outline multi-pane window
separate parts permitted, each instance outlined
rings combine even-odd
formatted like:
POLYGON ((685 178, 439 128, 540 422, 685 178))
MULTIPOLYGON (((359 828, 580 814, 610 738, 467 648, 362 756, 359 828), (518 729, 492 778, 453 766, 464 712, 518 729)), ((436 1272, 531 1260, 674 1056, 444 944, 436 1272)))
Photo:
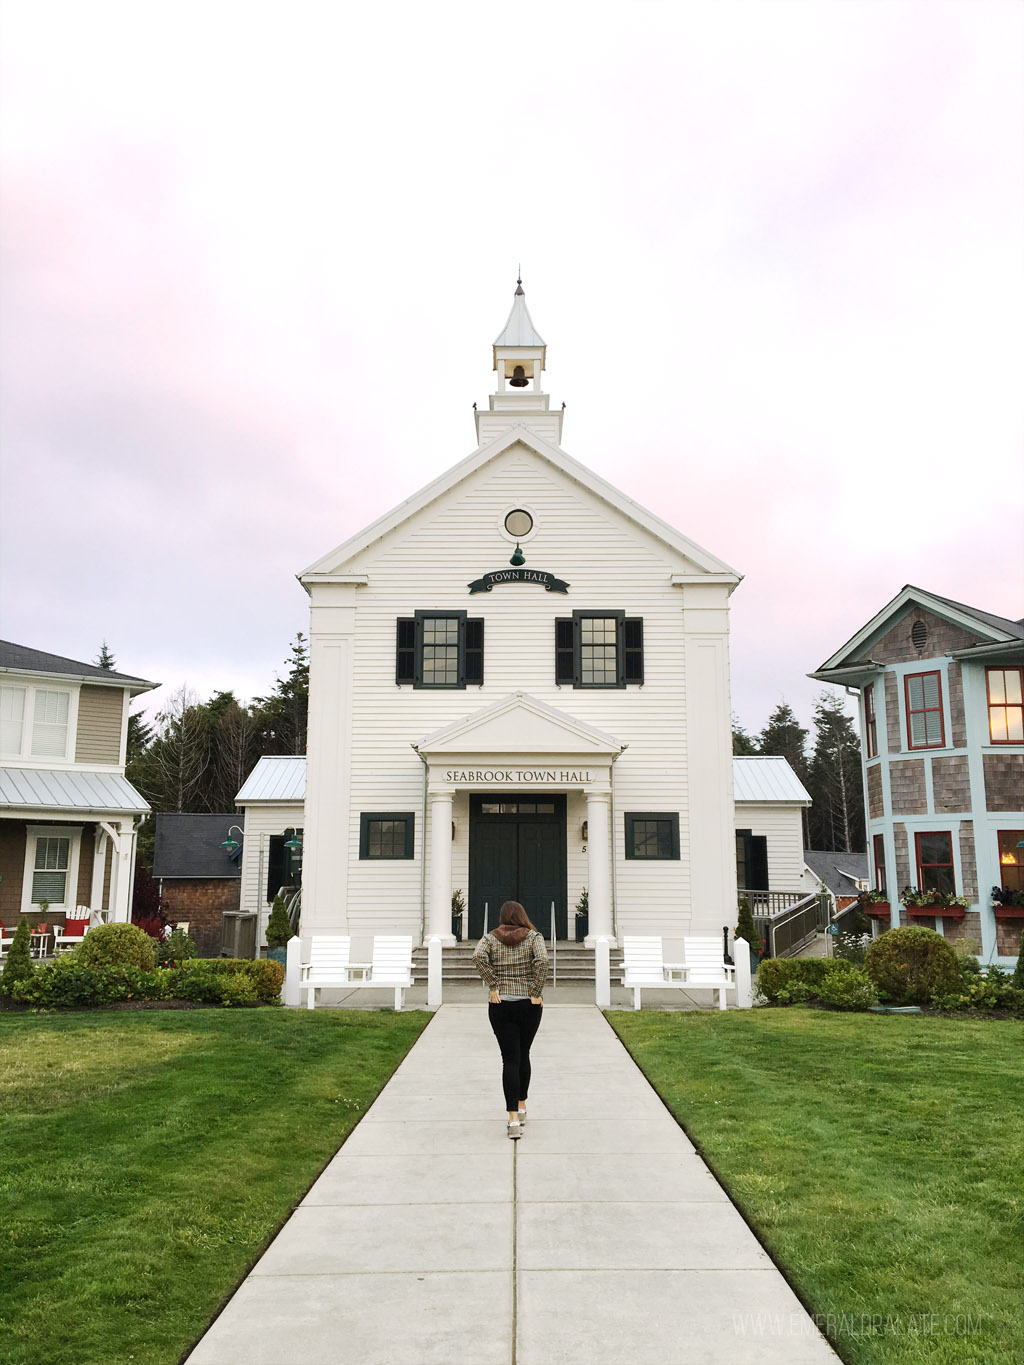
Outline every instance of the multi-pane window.
POLYGON ((876 717, 874 683, 869 683, 864 690, 864 702, 866 753, 866 757, 871 758, 877 756, 878 752, 877 733, 877 721, 876 717))
POLYGON ((986 672, 990 739, 992 743, 1024 743, 1024 668, 988 668, 986 672))
POLYGON ((410 859, 414 857, 414 815, 410 813, 362 813, 360 819, 360 858, 381 860, 410 859))
POLYGON ((1000 882, 1002 889, 1009 891, 1024 891, 1024 830, 998 831, 1000 874, 1000 882))
POLYGON ((457 687, 459 683, 459 619, 451 617, 442 616, 438 617, 424 617, 422 621, 422 660, 421 685, 425 687, 457 687))
POLYGON ((31 892, 31 903, 36 905, 45 900, 51 905, 62 905, 66 903, 67 882, 70 859, 70 837, 39 837, 36 839, 31 892))
POLYGON ((916 853, 918 876, 918 888, 922 890, 932 890, 951 895, 955 894, 955 884, 952 839, 950 832, 929 832, 915 834, 916 853))
POLYGON ((643 618, 626 617, 623 611, 574 611, 572 618, 556 618, 555 664, 557 684, 583 688, 619 688, 644 681, 643 618))
POLYGON ((22 749, 26 691, 24 687, 2 686, 0 690, 0 753, 20 756, 22 749))
POLYGON ((884 835, 878 834, 873 837, 874 889, 883 893, 887 893, 887 882, 885 858, 884 835))
POLYGON ((910 749, 934 747, 942 747, 944 743, 944 724, 943 720, 940 673, 936 670, 924 673, 907 675, 905 682, 908 740, 910 749))
POLYGON ((66 756, 70 697, 67 692, 36 689, 35 695, 33 721, 32 756, 62 758, 66 756))
POLYGON ((679 858, 679 816, 674 813, 625 813, 625 855, 627 859, 661 860, 679 858))
POLYGON ((483 683, 484 622, 482 618, 468 618, 464 611, 417 611, 414 617, 398 619, 396 641, 396 681, 400 684, 411 684, 415 687, 456 689, 483 683))
POLYGON ((618 660, 618 620, 613 617, 589 617, 580 621, 580 686, 618 686, 619 677, 618 660))

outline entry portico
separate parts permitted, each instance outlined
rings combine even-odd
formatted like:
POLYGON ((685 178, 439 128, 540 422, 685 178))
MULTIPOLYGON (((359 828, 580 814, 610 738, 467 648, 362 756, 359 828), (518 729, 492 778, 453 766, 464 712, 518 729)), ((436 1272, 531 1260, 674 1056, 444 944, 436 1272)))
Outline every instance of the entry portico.
MULTIPOLYGON (((427 768, 428 823, 430 828, 431 867, 429 905, 429 934, 452 944, 450 909, 452 881, 452 838, 456 801, 462 814, 467 792, 493 798, 477 802, 480 824, 487 814, 539 818, 565 808, 566 802, 545 801, 544 797, 574 797, 576 807, 583 801, 587 831, 585 844, 590 926, 588 947, 598 935, 612 935, 611 807, 612 801, 612 766, 626 746, 608 735, 520 691, 497 702, 465 720, 445 727, 414 746, 427 768), (536 807, 553 806, 550 813, 536 807), (487 809, 514 806, 516 810, 487 809)), ((472 932, 481 907, 475 902, 471 862, 470 923, 472 932)), ((490 904, 492 925, 497 907, 490 904)), ((547 906, 535 909, 539 919, 547 906)))

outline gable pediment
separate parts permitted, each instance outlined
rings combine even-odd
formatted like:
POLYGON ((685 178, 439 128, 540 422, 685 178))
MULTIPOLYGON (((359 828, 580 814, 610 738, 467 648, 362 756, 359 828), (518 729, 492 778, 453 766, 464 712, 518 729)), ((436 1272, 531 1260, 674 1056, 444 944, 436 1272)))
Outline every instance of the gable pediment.
POLYGON ((595 758, 617 756, 625 746, 614 737, 596 729, 524 693, 516 693, 472 715, 427 736, 414 747, 426 758, 442 758, 452 755, 479 756, 520 752, 534 756, 570 754, 595 758))

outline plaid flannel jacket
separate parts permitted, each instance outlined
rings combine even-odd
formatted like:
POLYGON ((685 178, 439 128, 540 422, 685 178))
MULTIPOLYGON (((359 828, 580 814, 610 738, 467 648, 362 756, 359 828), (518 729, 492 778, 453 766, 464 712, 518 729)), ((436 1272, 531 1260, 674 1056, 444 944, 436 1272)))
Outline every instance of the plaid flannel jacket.
POLYGON ((474 965, 488 988, 497 991, 503 996, 540 997, 548 970, 548 960, 544 938, 538 931, 532 930, 522 942, 514 945, 504 945, 489 932, 479 943, 474 953, 474 965))

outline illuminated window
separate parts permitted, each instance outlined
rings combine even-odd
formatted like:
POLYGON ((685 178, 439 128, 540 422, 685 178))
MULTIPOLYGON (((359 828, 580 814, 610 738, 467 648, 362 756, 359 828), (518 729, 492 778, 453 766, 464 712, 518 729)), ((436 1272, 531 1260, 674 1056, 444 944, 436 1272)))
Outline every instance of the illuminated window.
POLYGON ((990 739, 992 743, 1024 743, 1024 668, 988 668, 986 672, 990 739))
POLYGON ((1017 845, 1024 843, 1024 830, 998 831, 1000 874, 1000 880, 1002 888, 1009 891, 1024 891, 1024 848, 1017 845))

